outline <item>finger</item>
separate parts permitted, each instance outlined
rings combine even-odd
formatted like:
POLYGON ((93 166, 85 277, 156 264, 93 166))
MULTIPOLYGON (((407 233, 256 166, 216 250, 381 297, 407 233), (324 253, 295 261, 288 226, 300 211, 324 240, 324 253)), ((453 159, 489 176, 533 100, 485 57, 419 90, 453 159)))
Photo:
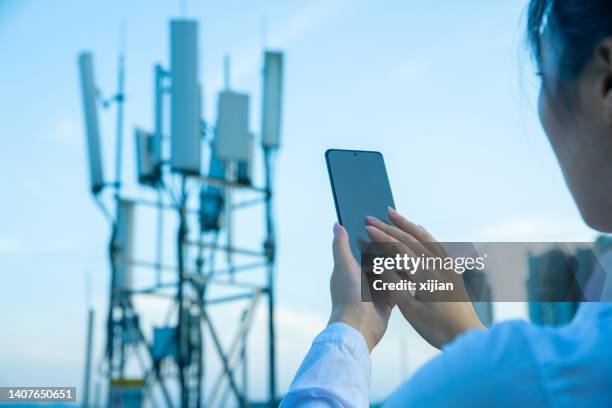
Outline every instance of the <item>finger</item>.
POLYGON ((422 243, 430 243, 430 245, 426 246, 440 256, 446 256, 446 252, 443 248, 431 234, 421 226, 410 221, 394 209, 390 207, 388 209, 388 213, 391 220, 399 229, 411 235, 422 243))
POLYGON ((398 308, 404 317, 410 323, 414 317, 417 313, 420 303, 413 295, 408 292, 407 294, 402 292, 401 297, 396 304, 398 308))
POLYGON ((385 243, 400 243, 400 241, 386 233, 377 227, 375 226, 369 225, 365 227, 369 236, 374 242, 385 243))
POLYGON ((336 265, 348 265, 357 263, 351 251, 348 234, 345 228, 338 223, 335 223, 333 228, 334 234, 333 244, 332 244, 334 263, 336 265))
MULTIPOLYGON (((403 310, 401 310, 403 314, 410 313, 410 312, 414 313, 414 308, 418 306, 419 300, 413 295, 409 289, 402 290, 394 290, 386 294, 390 297, 387 299, 403 310)), ((384 278, 385 282, 392 283, 398 283, 405 279, 412 280, 413 277, 409 275, 400 276, 396 271, 388 271, 384 278)))
MULTIPOLYGON (((396 239, 388 235, 374 226, 367 226, 366 229, 373 242, 385 244, 383 248, 379 247, 374 249, 382 250, 385 254, 385 256, 389 256, 394 257, 398 254, 406 254, 410 257, 417 257, 416 253, 412 250, 414 249, 407 246, 396 239)), ((427 278, 427 274, 417 273, 406 274, 404 271, 400 271, 402 275, 411 280, 417 281, 419 282, 427 278)))
MULTIPOLYGON (((414 256, 414 253, 401 242, 373 226, 366 226, 366 231, 374 243, 385 244, 381 246, 368 247, 368 251, 374 251, 377 255, 389 257, 388 256, 394 257, 397 254, 402 254, 406 253, 410 256, 414 256)), ((396 291, 375 292, 373 296, 370 286, 368 285, 367 290, 370 295, 370 299, 379 304, 386 304, 392 308, 399 300, 404 300, 401 294, 396 291)), ((403 279, 411 279, 409 275, 393 270, 387 270, 384 276, 380 275, 376 279, 382 279, 387 282, 399 282, 403 279)), ((409 296, 411 294, 407 292, 409 296)))
POLYGON ((379 251, 381 248, 389 257, 389 252, 394 256, 397 254, 407 254, 412 257, 416 256, 412 249, 408 247, 398 240, 390 236, 384 232, 373 226, 367 226, 366 229, 369 235, 373 242, 385 244, 383 248, 378 247, 379 251))
POLYGON ((389 252, 390 248, 394 254, 407 254, 410 256, 416 256, 412 248, 408 247, 400 241, 374 226, 366 226, 366 230, 369 236, 373 242, 385 244, 384 250, 389 252))
POLYGON ((395 226, 390 225, 382 221, 375 217, 371 216, 367 216, 366 219, 369 224, 380 230, 389 236, 401 242, 410 248, 417 252, 429 253, 429 250, 418 240, 414 237, 408 233, 403 231, 399 228, 395 226))

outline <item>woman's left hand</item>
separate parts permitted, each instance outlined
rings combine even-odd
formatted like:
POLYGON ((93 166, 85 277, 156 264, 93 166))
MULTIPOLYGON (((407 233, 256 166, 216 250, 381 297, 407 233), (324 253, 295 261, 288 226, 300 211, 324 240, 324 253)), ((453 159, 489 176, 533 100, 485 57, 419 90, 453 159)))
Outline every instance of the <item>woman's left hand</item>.
POLYGON ((332 312, 329 320, 329 324, 336 322, 344 322, 362 333, 370 352, 382 338, 386 330, 390 314, 394 305, 390 303, 378 302, 362 302, 361 295, 361 268, 354 257, 350 249, 348 233, 340 224, 336 223, 334 227, 333 253, 334 261, 334 267, 330 282, 332 305, 332 312))

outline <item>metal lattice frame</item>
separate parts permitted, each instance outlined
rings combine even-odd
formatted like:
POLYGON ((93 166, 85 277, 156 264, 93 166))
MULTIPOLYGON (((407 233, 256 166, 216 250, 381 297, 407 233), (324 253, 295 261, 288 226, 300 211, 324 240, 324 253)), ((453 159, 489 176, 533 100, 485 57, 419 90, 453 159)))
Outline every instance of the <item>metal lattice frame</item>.
MULTIPOLYGON (((255 311, 263 298, 267 299, 268 324, 269 390, 269 406, 276 406, 276 364, 275 359, 274 290, 275 240, 272 203, 273 149, 264 148, 264 161, 265 187, 238 184, 230 176, 226 179, 172 174, 167 163, 163 163, 160 169, 160 178, 154 187, 157 192, 157 200, 124 196, 121 183, 121 159, 122 155, 124 83, 123 56, 120 56, 118 92, 112 99, 117 108, 116 173, 114 182, 108 185, 113 188, 111 199, 117 208, 121 200, 128 200, 139 206, 157 208, 156 257, 154 261, 133 259, 120 261, 120 250, 117 244, 117 213, 112 214, 104 203, 102 194, 96 194, 95 199, 109 221, 111 228, 108 251, 111 270, 110 294, 106 333, 103 373, 108 380, 108 406, 111 405, 111 382, 125 377, 126 362, 135 357, 140 363, 147 394, 154 405, 159 405, 154 396, 154 390, 160 390, 164 406, 222 406, 229 390, 240 406, 248 406, 247 353, 248 334, 253 324, 255 311), (208 184, 222 186, 227 193, 238 190, 249 191, 258 196, 254 199, 238 203, 226 203, 226 226, 230 224, 232 213, 246 207, 262 205, 265 222, 265 238, 261 249, 240 248, 233 245, 230 237, 227 244, 219 244, 217 239, 206 242, 201 232, 197 240, 189 237, 189 230, 198 222, 193 220, 199 210, 188 206, 190 199, 188 184, 199 188, 208 184), (176 375, 169 374, 161 368, 169 362, 155 361, 152 341, 145 338, 133 299, 141 294, 173 298, 178 315, 175 342, 177 350, 176 357, 171 363, 176 369, 176 375), (236 302, 249 300, 242 312, 236 333, 229 345, 224 345, 212 320, 211 306, 236 302), (115 280, 120 262, 127 262, 155 273, 157 284, 147 288, 118 290, 115 280), (176 212, 179 220, 176 237, 177 255, 176 265, 163 265, 161 256, 164 218, 167 212, 176 212), (204 352, 204 337, 206 332, 212 340, 212 347, 222 364, 223 369, 214 380, 210 394, 205 399, 203 382, 206 360, 204 352), (239 294, 210 298, 208 289, 217 283, 243 290, 239 294), (236 276, 243 271, 258 271, 264 274, 264 285, 255 285, 242 282, 236 276), (217 254, 225 254, 230 264, 225 268, 216 268, 214 261, 205 268, 203 254, 206 250, 213 260, 217 254), (233 265, 232 254, 254 257, 257 261, 237 265, 233 265), (176 281, 161 284, 161 274, 165 271, 176 272, 176 281), (178 381, 178 402, 169 387, 169 383, 175 375, 178 381), (126 337, 131 333, 137 333, 137 341, 127 342, 126 337), (198 256, 189 256, 189 248, 197 248, 198 256), (171 188, 180 176, 180 188, 171 188), (237 377, 242 369, 240 383, 237 377)), ((164 73, 160 66, 155 66, 158 86, 164 73)))

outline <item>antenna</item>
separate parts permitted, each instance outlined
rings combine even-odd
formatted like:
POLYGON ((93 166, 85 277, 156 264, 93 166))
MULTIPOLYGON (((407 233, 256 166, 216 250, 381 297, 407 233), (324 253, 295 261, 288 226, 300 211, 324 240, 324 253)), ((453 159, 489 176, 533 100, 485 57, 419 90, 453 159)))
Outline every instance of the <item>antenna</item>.
POLYGON ((135 131, 135 137, 137 173, 139 183, 150 186, 155 185, 159 178, 160 173, 159 170, 160 157, 158 156, 159 152, 156 141, 156 135, 147 132, 137 128, 135 131))
POLYGON ((119 53, 123 55, 124 55, 126 50, 127 28, 127 23, 125 17, 123 20, 122 18, 120 25, 119 46, 119 53))
POLYGON ((85 300, 88 307, 88 308, 92 308, 93 306, 92 288, 91 281, 91 271, 86 269, 85 274, 85 300))
POLYGON ((99 193, 104 188, 104 181, 102 163, 102 156, 100 144, 96 91, 93 67, 93 55, 89 52, 82 52, 78 58, 78 62, 81 81, 81 87, 83 106, 85 121, 85 131, 87 139, 87 144, 89 163, 90 183, 93 194, 99 193))
MULTIPOLYGON (((209 184, 201 189, 200 196, 200 229, 205 232, 212 231, 219 231, 221 227, 221 217, 223 213, 224 198, 222 188, 215 185, 209 184)), ((213 149, 211 149, 209 169, 208 175, 212 178, 220 180, 225 180, 225 169, 223 164, 217 157, 213 149)))
POLYGON ((253 172, 252 172, 254 157, 254 150, 255 146, 253 134, 249 134, 248 143, 248 158, 246 161, 242 161, 238 162, 237 171, 237 182, 241 184, 250 185, 252 181, 253 172))
POLYGON ((261 42, 261 46, 264 50, 267 46, 267 21, 265 17, 261 19, 260 30, 261 42))
POLYGON ((120 200, 118 203, 117 218, 117 231, 115 239, 115 245, 118 250, 118 256, 117 269, 115 279, 115 290, 131 290, 133 281, 133 269, 131 260, 134 259, 134 217, 135 207, 134 202, 126 200, 120 200))
POLYGON ((90 406, 90 402, 91 374, 92 350, 93 346, 95 314, 94 309, 90 306, 88 310, 85 355, 85 362, 83 388, 82 407, 87 408, 90 406))
POLYGON ((224 86, 225 90, 230 90, 231 86, 230 85, 230 57, 227 53, 224 57, 224 86))
POLYGON ((154 90, 155 94, 154 99, 154 142, 152 147, 153 151, 152 153, 155 160, 153 164, 156 168, 157 173, 161 171, 162 155, 164 124, 163 118, 164 114, 164 96, 165 92, 164 85, 164 78, 166 77, 166 73, 160 64, 156 64, 154 67, 154 90))
POLYGON ((250 136, 249 127, 249 95, 238 93, 231 91, 223 91, 219 93, 218 104, 216 132, 215 143, 215 150, 220 160, 227 161, 231 160, 238 161, 245 161, 249 160, 249 140, 250 136))
MULTIPOLYGON (((124 52, 122 49, 119 54, 118 63, 118 90, 115 99, 117 106, 116 138, 115 179, 115 187, 117 191, 121 188, 122 165, 123 127, 123 106, 124 98, 125 76, 125 57, 124 52)), ((124 37, 124 29, 122 26, 122 37, 124 37)))
POLYGON ((263 94, 261 130, 262 143, 265 148, 270 148, 275 149, 279 147, 281 130, 282 100, 283 76, 283 54, 279 52, 266 51, 264 55, 263 86, 263 94))
POLYGON ((186 174, 200 174, 200 111, 198 69, 198 24, 194 21, 176 20, 171 22, 170 28, 171 46, 170 58, 171 64, 171 157, 170 161, 172 170, 186 174))

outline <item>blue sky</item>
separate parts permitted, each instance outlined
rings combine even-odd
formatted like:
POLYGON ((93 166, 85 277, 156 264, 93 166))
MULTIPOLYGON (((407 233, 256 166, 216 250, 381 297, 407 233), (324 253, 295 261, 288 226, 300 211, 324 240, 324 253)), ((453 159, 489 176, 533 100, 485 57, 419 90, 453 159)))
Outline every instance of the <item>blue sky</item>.
MULTIPOLYGON (((595 234, 582 224, 537 120, 535 101, 537 83, 527 55, 522 50, 522 19, 526 1, 429 1, 423 0, 371 2, 341 0, 221 2, 186 0, 186 16, 200 20, 201 70, 205 93, 204 110, 207 121, 215 120, 216 93, 222 88, 222 55, 232 55, 232 87, 252 94, 252 130, 259 130, 260 58, 262 43, 286 51, 286 71, 283 140, 277 166, 276 201, 279 253, 277 274, 280 389, 285 390, 312 337, 324 326, 329 309, 328 280, 331 269, 331 230, 335 215, 323 155, 328 147, 380 150, 385 156, 397 207, 408 217, 427 227, 438 239, 450 241, 541 240, 589 240, 595 234), (262 20, 267 34, 262 40, 262 20)), ((168 65, 168 20, 180 14, 179 1, 42 1, 0 1, 0 36, 2 137, 0 147, 0 182, 4 187, 0 215, 0 325, 4 329, 0 346, 0 385, 81 385, 86 310, 85 275, 91 275, 91 300, 98 313, 96 344, 99 355, 108 276, 105 249, 108 227, 89 196, 76 60, 79 50, 92 49, 98 85, 108 96, 114 89, 120 25, 125 21, 127 62, 126 145, 123 179, 134 186, 132 130, 135 125, 152 126, 152 65, 158 61, 168 65)), ((387 336, 373 355, 372 397, 382 397, 434 353, 399 316, 394 316, 387 336), (407 362, 398 361, 403 343, 407 362)), ((112 166, 110 155, 114 133, 114 112, 107 111, 102 120, 107 176, 112 166)), ((256 357, 250 366, 254 396, 265 396, 265 383, 257 373, 265 367, 256 357)), ((240 222, 240 240, 247 242, 259 233, 261 225, 245 216, 240 222)), ((157 321, 165 306, 149 300, 138 303, 151 322, 157 321)), ((498 307, 498 318, 524 315, 521 305, 498 307)), ((250 349, 263 348, 262 313, 250 349)), ((142 244, 142 256, 152 255, 142 244)))

